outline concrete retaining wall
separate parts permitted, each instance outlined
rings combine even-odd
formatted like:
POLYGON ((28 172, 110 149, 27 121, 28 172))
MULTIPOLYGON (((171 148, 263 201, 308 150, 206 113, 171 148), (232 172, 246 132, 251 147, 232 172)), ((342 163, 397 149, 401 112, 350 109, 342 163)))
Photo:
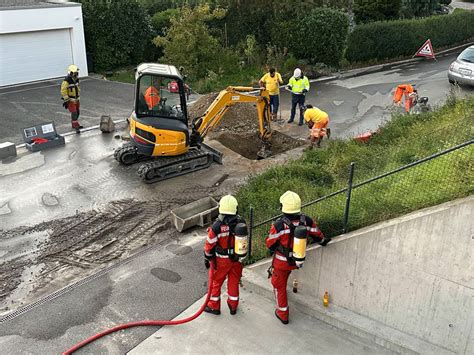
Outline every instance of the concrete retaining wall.
MULTIPOLYGON (((474 196, 416 212, 406 216, 372 226, 340 237, 325 248, 312 247, 308 252, 304 268, 291 275, 291 280, 297 278, 300 286, 298 296, 319 304, 325 291, 329 292, 332 305, 359 315, 437 346, 449 352, 462 353, 474 353, 473 329, 474 265, 473 255, 474 247, 474 196)), ((260 274, 268 267, 268 263, 261 263, 253 269, 260 274)))

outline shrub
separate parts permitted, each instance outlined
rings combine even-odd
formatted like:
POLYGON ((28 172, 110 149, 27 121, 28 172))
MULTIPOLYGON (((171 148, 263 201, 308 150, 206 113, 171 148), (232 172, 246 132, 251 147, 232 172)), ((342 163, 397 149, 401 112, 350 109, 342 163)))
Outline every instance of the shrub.
POLYGON ((435 48, 443 47, 461 43, 474 37, 474 12, 460 12, 451 15, 443 16, 438 16, 421 19, 409 20, 401 20, 386 22, 376 22, 357 26, 354 31, 349 36, 346 57, 350 62, 357 62, 373 60, 379 60, 411 55, 429 38, 435 48))
POLYGON ((151 47, 152 31, 150 19, 141 5, 135 0, 117 0, 113 1, 101 0, 81 0, 83 13, 86 43, 87 51, 93 55, 94 67, 100 71, 136 63, 143 60, 147 46, 151 47))
POLYGON ((289 49, 298 57, 307 59, 311 64, 318 63, 323 63, 337 66, 342 58, 347 39, 349 23, 347 16, 342 11, 326 8, 315 8, 302 18, 300 27, 293 25, 293 38, 289 44, 289 49))

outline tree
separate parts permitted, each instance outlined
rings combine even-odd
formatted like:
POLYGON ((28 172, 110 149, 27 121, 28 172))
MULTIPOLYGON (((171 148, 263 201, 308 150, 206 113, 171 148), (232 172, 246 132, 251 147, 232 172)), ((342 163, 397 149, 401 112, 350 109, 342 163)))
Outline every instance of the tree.
POLYGON ((401 7, 401 0, 355 0, 354 9, 355 19, 357 23, 364 23, 374 21, 390 20, 399 18, 400 11, 401 7))
POLYGON ((155 13, 151 19, 154 30, 157 35, 165 35, 166 31, 171 25, 171 18, 179 16, 180 12, 180 10, 179 9, 169 8, 169 9, 155 13))
POLYGON ((79 0, 82 4, 86 44, 87 51, 92 54, 95 69, 101 71, 136 63, 143 60, 147 46, 151 46, 152 34, 151 22, 143 7, 135 0, 79 0))
POLYGON ((190 77, 194 79, 202 78, 206 76, 209 70, 217 71, 223 50, 217 39, 210 35, 207 23, 212 20, 221 18, 225 16, 225 10, 218 8, 211 11, 208 4, 204 4, 193 8, 186 6, 181 9, 180 16, 171 18, 171 25, 164 36, 156 36, 153 41, 156 46, 163 48, 164 55, 163 61, 179 66, 183 66, 190 77))

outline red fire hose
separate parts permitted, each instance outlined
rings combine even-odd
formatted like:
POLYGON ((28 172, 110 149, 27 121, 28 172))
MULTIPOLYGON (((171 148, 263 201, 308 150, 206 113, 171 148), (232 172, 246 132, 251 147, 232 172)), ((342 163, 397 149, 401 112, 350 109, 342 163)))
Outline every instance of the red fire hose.
POLYGON ((69 349, 64 352, 63 355, 69 355, 86 345, 104 336, 112 333, 117 331, 133 327, 142 326, 155 326, 176 325, 183 324, 191 321, 198 317, 204 310, 210 298, 212 286, 213 277, 214 273, 214 263, 211 261, 210 266, 208 280, 208 289, 206 298, 204 302, 199 309, 195 314, 189 317, 183 319, 175 320, 149 320, 133 322, 122 324, 104 331, 93 336, 75 345, 69 349))

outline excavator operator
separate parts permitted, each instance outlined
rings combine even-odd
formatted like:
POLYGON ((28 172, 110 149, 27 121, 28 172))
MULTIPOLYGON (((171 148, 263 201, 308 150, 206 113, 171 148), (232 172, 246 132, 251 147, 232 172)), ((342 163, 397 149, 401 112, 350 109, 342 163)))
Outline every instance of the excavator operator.
POLYGON ((149 110, 153 110, 154 108, 158 106, 161 100, 160 95, 160 87, 161 87, 159 78, 155 77, 154 77, 152 81, 152 85, 147 88, 144 94, 145 101, 147 105, 149 110))

